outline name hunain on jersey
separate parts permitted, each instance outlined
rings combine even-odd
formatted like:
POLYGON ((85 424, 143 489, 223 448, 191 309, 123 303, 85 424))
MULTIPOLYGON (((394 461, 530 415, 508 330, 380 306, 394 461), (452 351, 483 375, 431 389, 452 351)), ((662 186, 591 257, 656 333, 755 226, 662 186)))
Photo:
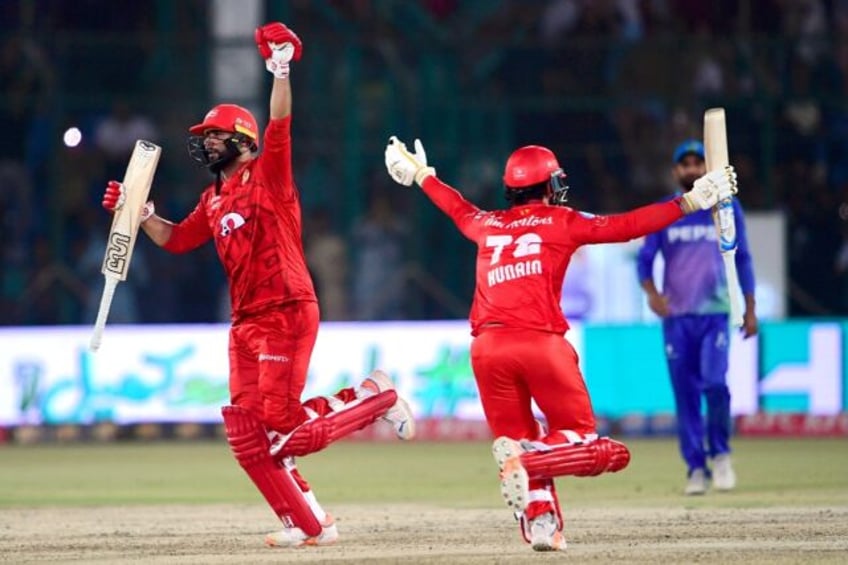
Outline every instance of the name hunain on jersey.
MULTIPOLYGON (((488 286, 492 287, 501 283, 528 276, 542 274, 542 262, 538 259, 533 259, 511 264, 498 266, 488 271, 487 276, 488 286)), ((524 227, 530 227, 553 224, 553 218, 549 216, 541 217, 533 215, 521 218, 505 223, 492 215, 488 215, 484 221, 484 225, 505 229, 524 227)))

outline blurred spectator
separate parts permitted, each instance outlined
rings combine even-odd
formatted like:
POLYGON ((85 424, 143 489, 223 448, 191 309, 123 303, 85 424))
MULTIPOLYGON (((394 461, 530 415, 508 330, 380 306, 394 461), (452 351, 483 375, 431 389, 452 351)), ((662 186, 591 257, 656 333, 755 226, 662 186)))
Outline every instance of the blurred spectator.
POLYGON ((12 314, 17 308, 16 301, 23 293, 29 280, 29 270, 31 262, 30 247, 35 232, 33 222, 33 197, 31 187, 26 172, 21 165, 12 161, 0 161, 0 228, 4 236, 0 239, 0 315, 0 325, 15 323, 12 314))
POLYGON ((35 239, 29 260, 32 267, 23 292, 15 297, 11 320, 17 324, 54 325, 61 323, 67 318, 78 319, 78 313, 74 307, 84 302, 88 291, 83 282, 61 261, 54 255, 54 248, 45 237, 40 236, 35 239), (64 312, 72 308, 73 312, 64 312))
POLYGON ((105 157, 107 178, 122 179, 127 163, 137 140, 142 139, 159 143, 157 131, 150 118, 134 111, 126 100, 119 98, 113 103, 110 114, 105 117, 97 126, 94 133, 95 144, 105 157))
POLYGON ((355 264, 353 274, 353 292, 354 320, 395 320, 403 318, 404 284, 404 263, 403 242, 406 232, 399 215, 395 212, 388 196, 378 191, 371 199, 366 216, 357 221, 352 231, 355 250, 355 264))
POLYGON ((787 207, 788 232, 787 236, 790 297, 789 314, 795 316, 823 316, 834 315, 838 307, 839 288, 834 272, 841 242, 841 228, 835 200, 827 185, 814 179, 810 165, 801 158, 795 158, 788 165, 781 176, 784 182, 784 197, 787 207))
MULTIPOLYGON (((142 321, 139 310, 139 296, 145 292, 145 287, 149 284, 151 277, 144 251, 137 246, 133 252, 126 281, 118 284, 109 314, 109 323, 137 323, 142 321)), ((88 240, 76 265, 77 274, 87 290, 82 318, 83 323, 94 324, 99 306, 104 282, 101 271, 107 240, 102 230, 98 229, 90 232, 88 240)))
POLYGON ((796 56, 791 59, 779 121, 780 133, 778 147, 780 158, 788 158, 792 156, 800 156, 811 164, 823 159, 823 146, 821 134, 822 120, 822 110, 819 102, 812 93, 812 68, 801 58, 796 56))
MULTIPOLYGON (((499 205, 500 169, 480 158, 522 143, 546 143, 565 156, 574 203, 597 212, 611 212, 649 201, 666 190, 669 151, 674 140, 701 135, 703 109, 709 105, 726 106, 732 155, 742 189, 741 198, 750 209, 786 208, 795 314, 833 312, 846 277, 840 225, 833 218, 835 199, 848 183, 848 0, 767 0, 695 2, 684 0, 571 0, 476 2, 421 0, 410 4, 369 0, 316 2, 298 0, 266 6, 309 25, 310 65, 293 85, 304 108, 293 124, 301 141, 294 155, 305 210, 317 210, 335 221, 335 232, 322 232, 326 219, 305 220, 310 257, 325 318, 373 318, 451 315, 433 295, 466 295, 470 274, 455 267, 466 248, 440 231, 432 213, 408 216, 410 233, 422 234, 405 249, 404 228, 373 210, 355 222, 372 181, 368 172, 379 160, 386 131, 419 131, 424 141, 438 128, 443 172, 480 197, 499 205), (413 302, 404 284, 421 289, 405 266, 425 262, 452 245, 428 287, 413 302), (816 198, 801 203, 792 187, 801 187, 816 198), (341 257, 350 259, 347 278, 341 257)), ((89 210, 97 209, 101 184, 109 176, 121 178, 136 138, 152 138, 165 148, 153 190, 158 207, 183 215, 194 204, 203 173, 183 167, 186 118, 209 106, 207 26, 216 7, 205 0, 149 3, 104 3, 98 0, 70 2, 0 2, 0 82, 0 125, 8 133, 0 144, 0 282, 1 323, 82 322, 84 306, 72 268, 93 237, 105 239, 106 226, 91 224, 89 210), (62 129, 71 123, 91 132, 77 148, 61 147, 62 129)), ((210 246, 183 266, 158 253, 148 257, 151 273, 174 280, 138 296, 137 319, 158 322, 217 320, 228 314, 209 310, 207 292, 217 294, 224 285, 210 246)))
POLYGON ((348 270, 347 259, 349 251, 345 239, 333 231, 329 214, 324 207, 311 213, 304 223, 305 249, 308 264, 314 280, 321 313, 321 319, 335 321, 348 319, 348 270))
POLYGON ((27 141, 34 118, 40 114, 37 110, 43 107, 49 94, 53 79, 50 65, 45 54, 32 40, 21 35, 13 34, 0 40, 0 82, 3 86, 0 101, 0 126, 6 135, 0 136, 0 159, 8 159, 23 163, 26 159, 27 141))
POLYGON ((841 316, 848 314, 848 223, 843 219, 842 230, 842 239, 836 259, 834 263, 834 270, 839 283, 838 298, 838 312, 841 316))
POLYGON ((786 36, 797 41, 796 48, 797 55, 808 64, 814 64, 827 48, 826 34, 828 30, 827 13, 823 0, 782 0, 783 30, 786 36))
POLYGON ((422 3, 432 17, 438 21, 442 21, 448 19, 457 11, 458 5, 458 0, 422 0, 422 3))

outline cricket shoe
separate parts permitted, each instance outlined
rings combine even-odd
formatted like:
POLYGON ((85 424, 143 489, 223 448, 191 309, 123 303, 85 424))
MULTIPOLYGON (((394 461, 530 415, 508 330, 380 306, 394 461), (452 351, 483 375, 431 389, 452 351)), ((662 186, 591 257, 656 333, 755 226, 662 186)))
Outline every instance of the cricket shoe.
POLYGON ((734 489, 736 485, 736 476, 731 463, 731 459, 729 453, 725 453, 717 456, 713 459, 713 484, 716 489, 720 491, 729 491, 734 489))
POLYGON ((705 469, 701 468, 693 470, 689 476, 684 491, 684 495, 702 495, 706 493, 708 486, 708 480, 705 469))
POLYGON ((529 477, 521 462, 520 457, 523 451, 520 443, 503 435, 495 440, 492 447, 492 452, 499 469, 501 493, 507 506, 511 508, 517 516, 521 515, 529 502, 529 477))
POLYGON ((556 516, 553 512, 547 512, 530 521, 529 529, 530 537, 530 543, 533 550, 538 551, 556 551, 565 550, 567 546, 564 536, 558 529, 558 522, 556 516))
POLYGON ((334 543, 338 540, 338 532, 334 521, 331 515, 329 513, 322 524, 322 531, 319 535, 312 537, 306 535, 300 528, 294 527, 284 528, 280 530, 267 534, 265 538, 265 545, 269 547, 284 547, 299 548, 309 546, 319 546, 330 545, 334 543))
MULTIPOLYGON (((390 423, 394 427, 397 437, 402 440, 409 440, 413 438, 415 434, 415 422, 413 414, 407 401, 398 395, 397 401, 381 418, 390 423)), ((384 372, 380 370, 374 370, 363 380, 359 387, 364 394, 368 395, 395 389, 394 384, 389 376, 384 372)))

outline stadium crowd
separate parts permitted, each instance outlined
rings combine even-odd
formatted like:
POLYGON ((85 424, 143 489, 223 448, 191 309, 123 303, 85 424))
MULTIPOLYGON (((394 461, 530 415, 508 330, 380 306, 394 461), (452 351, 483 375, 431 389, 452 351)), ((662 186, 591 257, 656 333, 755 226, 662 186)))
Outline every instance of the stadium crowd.
MULTIPOLYGON (((563 159, 575 207, 610 214, 658 199, 670 189, 669 154, 678 140, 700 134, 700 117, 705 107, 727 107, 732 154, 746 211, 782 211, 786 218, 789 312, 793 317, 848 314, 848 0, 759 0, 696 2, 679 0, 415 1, 300 1, 266 4, 267 13, 294 22, 308 40, 310 63, 294 81, 295 177, 303 194, 306 251, 326 320, 355 320, 464 318, 474 275, 461 267, 472 253, 433 210, 409 210, 415 201, 384 178, 382 152, 388 132, 416 131, 439 158, 440 172, 485 207, 500 204, 500 164, 510 148, 531 142, 546 145, 563 159)), ((105 181, 121 177, 135 138, 150 138, 166 150, 151 194, 167 217, 182 217, 208 180, 203 170, 185 172, 185 130, 209 105, 209 33, 210 3, 199 0, 170 3, 60 2, 16 0, 0 3, 0 129, 0 226, 0 325, 91 324, 103 281, 99 270, 110 219, 98 205, 105 181), (73 125, 82 130, 80 145, 63 143, 63 133, 73 125)), ((187 261, 177 260, 140 238, 128 282, 120 285, 110 322, 214 322, 228 318, 224 279, 210 246, 187 261)))

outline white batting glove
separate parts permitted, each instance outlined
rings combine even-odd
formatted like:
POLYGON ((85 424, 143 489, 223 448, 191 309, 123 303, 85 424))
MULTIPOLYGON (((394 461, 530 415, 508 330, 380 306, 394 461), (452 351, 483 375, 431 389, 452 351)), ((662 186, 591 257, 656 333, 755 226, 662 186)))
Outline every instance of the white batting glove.
POLYGON ((427 166, 427 158, 421 141, 417 138, 414 143, 415 153, 410 153, 404 143, 395 136, 391 136, 385 151, 385 163, 389 174, 397 183, 409 187, 414 182, 420 186, 424 179, 435 174, 435 168, 427 166))
POLYGON ((710 209, 719 202, 734 195, 738 192, 737 181, 737 176, 733 167, 729 165, 721 169, 712 171, 696 180, 692 189, 682 196, 681 206, 685 214, 689 214, 697 211, 710 209))
POLYGON ((295 49, 292 43, 287 42, 282 44, 268 43, 268 45, 271 50, 271 56, 265 60, 266 69, 277 78, 284 79, 288 77, 290 72, 290 63, 294 55, 295 49))
POLYGON ((140 219, 140 223, 144 223, 151 217, 155 214, 155 206, 153 201, 148 201, 142 208, 140 219))
POLYGON ((265 59, 266 69, 278 79, 286 79, 289 75, 291 61, 298 61, 302 54, 302 43, 298 36, 290 29, 280 22, 272 22, 256 29, 254 36, 260 55, 265 59))

